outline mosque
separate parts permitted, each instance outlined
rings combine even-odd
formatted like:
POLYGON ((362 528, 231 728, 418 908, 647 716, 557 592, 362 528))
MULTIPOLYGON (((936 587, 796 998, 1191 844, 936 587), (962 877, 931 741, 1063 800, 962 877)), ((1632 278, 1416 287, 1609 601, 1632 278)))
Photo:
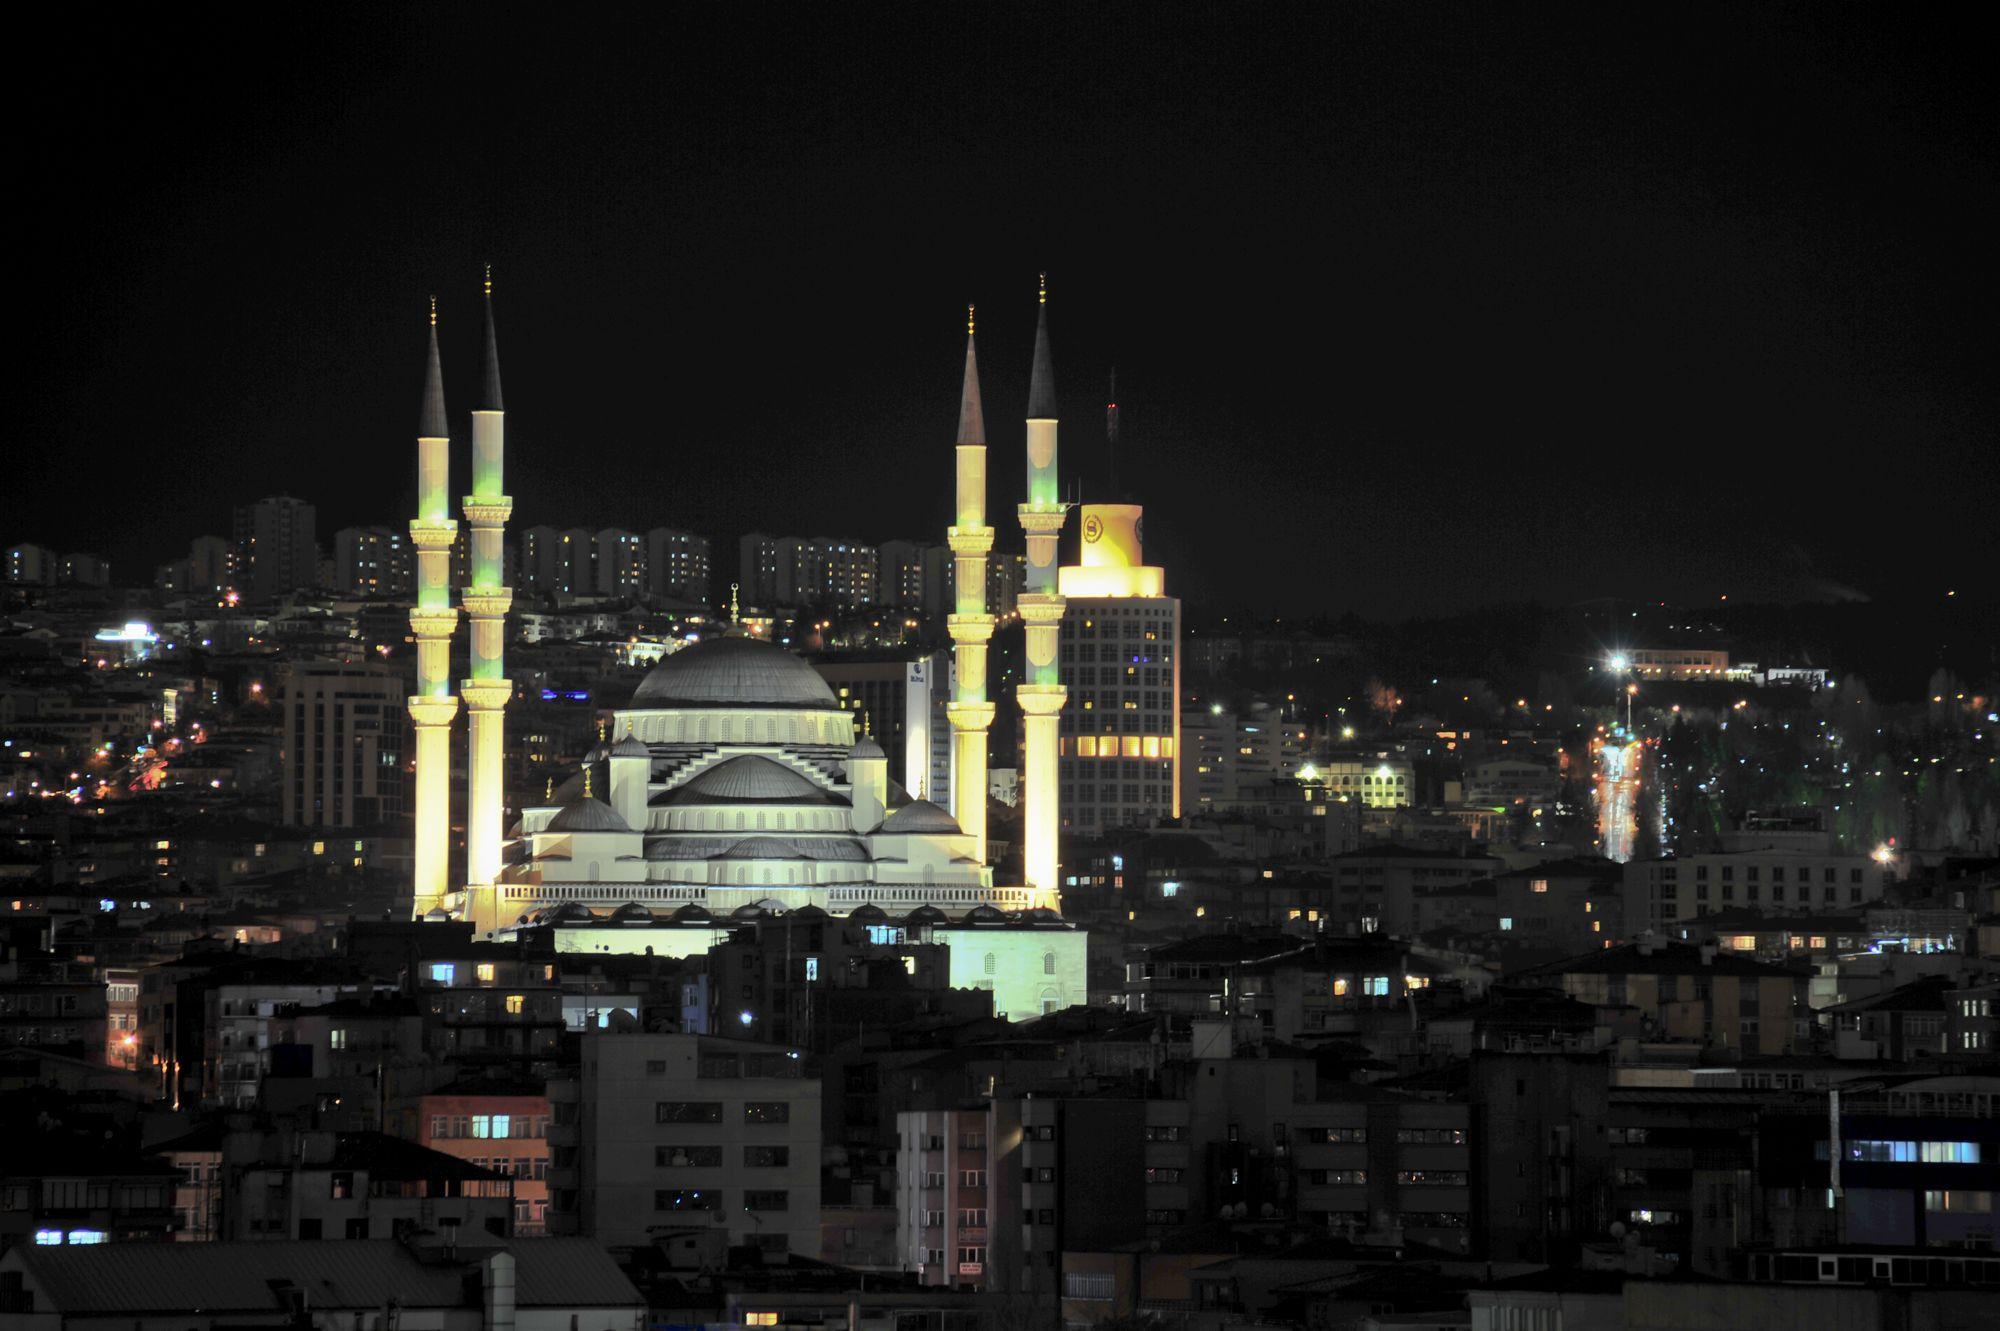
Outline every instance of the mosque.
POLYGON ((1027 422, 1030 494, 1020 513, 1030 561, 1021 614, 1028 623, 1029 679, 1017 689, 1028 743, 1023 782, 1025 884, 998 885, 986 860, 987 731, 996 709, 986 695, 986 650, 995 623, 985 604, 985 564, 996 534, 985 522, 986 440, 970 311, 955 458, 957 520, 947 534, 955 560, 953 747, 955 810, 912 797, 889 777, 886 755, 809 664, 783 648, 734 629, 663 658, 610 718, 576 774, 506 829, 501 808, 500 753, 510 684, 504 673, 504 622, 512 594, 501 582, 500 539, 512 502, 502 491, 504 420, 489 275, 480 404, 473 413, 473 493, 463 500, 471 535, 470 581, 453 606, 446 581, 457 524, 447 514, 449 442, 434 311, 419 436, 418 595, 410 617, 418 648, 418 690, 409 701, 417 741, 414 915, 468 920, 488 938, 546 928, 563 951, 702 953, 736 925, 781 913, 850 918, 884 941, 936 941, 951 945, 951 984, 995 990, 996 1009, 1018 1015, 1085 1002, 1085 934, 1060 918, 1057 884, 1056 719, 1066 692, 1054 677, 1056 635, 1064 603, 1054 584, 1054 549, 1067 507, 1055 497, 1055 411, 1043 286, 1027 422), (461 695, 469 712, 466 881, 450 881, 449 738, 461 695), (454 696, 447 673, 460 608, 471 622, 471 673, 454 696))

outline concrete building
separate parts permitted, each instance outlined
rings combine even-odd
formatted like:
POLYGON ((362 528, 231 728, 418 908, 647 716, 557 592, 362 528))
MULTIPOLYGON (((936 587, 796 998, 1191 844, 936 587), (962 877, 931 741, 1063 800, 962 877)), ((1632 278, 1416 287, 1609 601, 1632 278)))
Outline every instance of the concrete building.
POLYGON ((357 827, 396 821, 407 812, 404 766, 408 751, 405 685, 399 674, 368 664, 319 663, 296 666, 287 675, 281 699, 281 818, 288 826, 357 827))
POLYGON ((1805 968, 1761 962, 1707 944, 1698 946, 1645 937, 1638 942, 1600 950, 1526 971, 1520 978, 1559 983, 1569 996, 1599 1006, 1637 1008, 1654 1039, 1683 1041, 1735 1051, 1742 1056, 1787 1054, 1801 1051, 1810 1044, 1807 1000, 1809 976, 1805 968))
POLYGON ((335 591, 351 595, 400 599, 408 599, 414 589, 414 553, 407 534, 384 527, 348 527, 336 532, 334 540, 335 591))
POLYGON ((236 508, 234 518, 237 578, 234 585, 250 602, 268 602, 293 591, 316 588, 318 580, 316 509, 310 503, 288 496, 273 496, 236 508))
POLYGON ((989 1166, 988 1136, 991 1115, 987 1105, 964 1108, 905 1112, 897 1114, 897 1252, 903 1270, 915 1272, 921 1284, 977 1291, 988 1288, 988 1247, 994 1225, 990 1196, 1001 1185, 989 1166))
POLYGON ((1625 666, 1632 675, 1645 679, 1721 681, 1728 676, 1731 667, 1727 650, 1671 647, 1667 648, 1632 648, 1624 652, 1625 666))
POLYGON ((513 1180, 511 1233, 517 1237, 539 1237, 547 1232, 549 1148, 547 1138, 553 1112, 543 1082, 476 1077, 450 1082, 417 1098, 401 1115, 403 1135, 430 1149, 464 1161, 476 1168, 508 1176, 513 1180))
POLYGON ((1225 811, 1253 792, 1264 792, 1275 782, 1297 776, 1306 765, 1308 738, 1305 726, 1286 718, 1280 705, 1258 703, 1239 711, 1217 702, 1186 707, 1181 714, 1182 759, 1181 763, 1182 809, 1188 816, 1225 811))
POLYGON ((52 584, 59 574, 60 558, 56 553, 34 544, 25 542, 8 547, 5 553, 5 579, 10 585, 43 586, 52 584))
POLYGON ((706 1036, 594 1033, 583 1036, 581 1069, 574 1079, 549 1084, 553 1110, 550 1228, 553 1233, 586 1235, 609 1248, 638 1248, 678 1231, 721 1232, 730 1244, 753 1246, 769 1254, 815 1254, 819 1249, 820 1082, 805 1076, 797 1049, 706 1036))
POLYGON ((669 527, 655 527, 646 533, 647 592, 654 597, 683 600, 700 605, 709 604, 713 595, 712 547, 708 537, 669 527))
POLYGON ((878 570, 876 584, 879 604, 911 613, 920 613, 932 608, 925 595, 926 573, 930 552, 936 548, 905 540, 892 540, 878 546, 878 570))
POLYGON ((1631 937, 1647 931, 1673 932, 1679 922, 1738 907, 1777 914, 1812 911, 1827 913, 1881 900, 1892 876, 1889 868, 1866 855, 1841 855, 1775 848, 1629 861, 1624 870, 1625 933, 1631 937))
POLYGON ((1062 827, 1072 834, 1092 835, 1120 827, 1142 826, 1181 815, 1180 602, 1165 593, 1164 570, 1143 563, 1143 510, 1135 504, 1097 504, 1082 506, 1080 564, 1061 569, 1058 586, 1067 606, 1061 622, 1061 676, 1070 694, 1061 716, 1060 758, 1062 827))
POLYGON ((622 529, 608 528, 596 532, 593 538, 594 589, 599 595, 628 599, 636 598, 647 593, 651 584, 648 559, 648 545, 645 537, 622 529))
POLYGON ((1453 853, 1387 844, 1333 856, 1334 899, 1327 903, 1327 918, 1345 926, 1349 921, 1357 923, 1362 932, 1381 931, 1402 936, 1414 930, 1417 894, 1421 889, 1472 882, 1493 876, 1505 866, 1490 856, 1453 853))

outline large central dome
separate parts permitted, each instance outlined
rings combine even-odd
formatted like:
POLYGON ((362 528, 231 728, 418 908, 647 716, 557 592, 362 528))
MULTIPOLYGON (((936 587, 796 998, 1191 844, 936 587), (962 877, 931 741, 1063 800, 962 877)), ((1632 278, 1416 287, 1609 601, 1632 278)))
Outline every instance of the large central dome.
POLYGON ((830 709, 839 707, 832 690, 812 667, 781 647, 752 637, 732 636, 710 639, 672 654, 650 671, 634 693, 631 705, 636 708, 696 707, 830 709))

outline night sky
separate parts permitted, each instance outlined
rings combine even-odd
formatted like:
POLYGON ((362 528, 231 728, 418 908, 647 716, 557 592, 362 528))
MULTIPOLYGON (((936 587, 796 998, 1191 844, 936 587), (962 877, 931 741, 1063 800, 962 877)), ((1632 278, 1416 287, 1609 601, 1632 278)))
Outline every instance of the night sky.
POLYGON ((1195 607, 1398 614, 1535 598, 1942 594, 1996 568, 1996 111, 1989 39, 1957 8, 1659 5, 1302 7, 660 6, 625 20, 604 7, 170 11, 79 17, 15 70, 15 311, 25 340, 0 537, 109 554, 122 581, 140 581, 204 530, 227 535, 230 504, 283 490, 319 504, 322 542, 343 524, 408 519, 426 299, 438 293, 462 487, 482 263, 496 269, 516 524, 683 525, 714 535, 724 584, 744 529, 941 540, 949 513, 964 303, 978 302, 996 525, 1017 499, 1036 271, 1048 269, 1065 472, 1103 499, 1105 374, 1117 365, 1126 440, 1120 482, 1148 506, 1149 550, 1195 607))

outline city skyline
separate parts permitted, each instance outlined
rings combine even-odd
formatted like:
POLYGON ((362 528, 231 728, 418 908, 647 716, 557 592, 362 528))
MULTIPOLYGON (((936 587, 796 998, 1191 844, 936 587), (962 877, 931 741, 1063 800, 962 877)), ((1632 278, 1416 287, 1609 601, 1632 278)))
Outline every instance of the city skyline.
MULTIPOLYGON (((809 16, 751 31, 632 27, 617 54, 583 65, 573 36, 506 15, 476 29, 443 12, 394 16, 365 38, 300 18, 283 34, 318 53, 309 68, 251 75, 220 104, 187 53, 164 88, 138 26, 103 39, 119 92, 34 151, 28 177, 79 209, 39 219, 26 305, 49 331, 30 348, 30 436, 14 538, 51 544, 101 511, 124 516, 102 553, 129 570, 225 523, 228 505, 280 490, 314 500, 329 527, 389 521, 409 500, 323 463, 363 455, 392 471, 416 387, 410 353, 435 290, 449 375, 476 365, 478 276, 488 261, 509 309, 522 470, 516 524, 682 525, 727 542, 756 527, 885 540, 941 525, 961 305, 979 304, 991 407, 1011 419, 1025 400, 1035 273, 1046 270, 1061 310, 1059 402, 1084 500, 1110 496, 1102 419, 1110 370, 1119 369, 1125 485, 1153 510, 1152 541, 1198 603, 1227 591, 1254 606, 1403 613, 1539 598, 1931 594, 1935 564, 1994 562, 1976 474, 1994 414, 1978 223, 1993 198, 1987 91, 1950 32, 1857 13, 1739 14, 1647 36, 1578 10, 1559 35, 1472 14, 1453 26, 1386 11, 1167 33, 1102 11, 1034 27, 1023 16, 927 15, 830 32, 809 16), (1171 89, 1199 68, 1204 88, 1256 87, 1259 95, 1178 103, 1171 89), (163 97, 174 141, 117 98, 163 97), (1442 505, 1461 527, 1448 546, 1415 537, 1442 505), (1857 447, 1889 486, 1843 482, 1857 447), (855 63, 897 75, 859 91, 843 75, 855 63), (128 165, 113 180, 79 169, 112 150, 128 165), (340 88, 352 107, 337 131, 319 113, 340 88), (1775 489, 1808 482, 1813 503, 1774 503, 1775 489), (1325 545, 1328 561, 1269 558, 1325 545), (601 508, 612 475, 626 507, 601 508), (1665 77, 1692 67, 1699 92, 1665 77)), ((1021 478, 1001 468, 994 502, 1013 503, 1021 478)))

